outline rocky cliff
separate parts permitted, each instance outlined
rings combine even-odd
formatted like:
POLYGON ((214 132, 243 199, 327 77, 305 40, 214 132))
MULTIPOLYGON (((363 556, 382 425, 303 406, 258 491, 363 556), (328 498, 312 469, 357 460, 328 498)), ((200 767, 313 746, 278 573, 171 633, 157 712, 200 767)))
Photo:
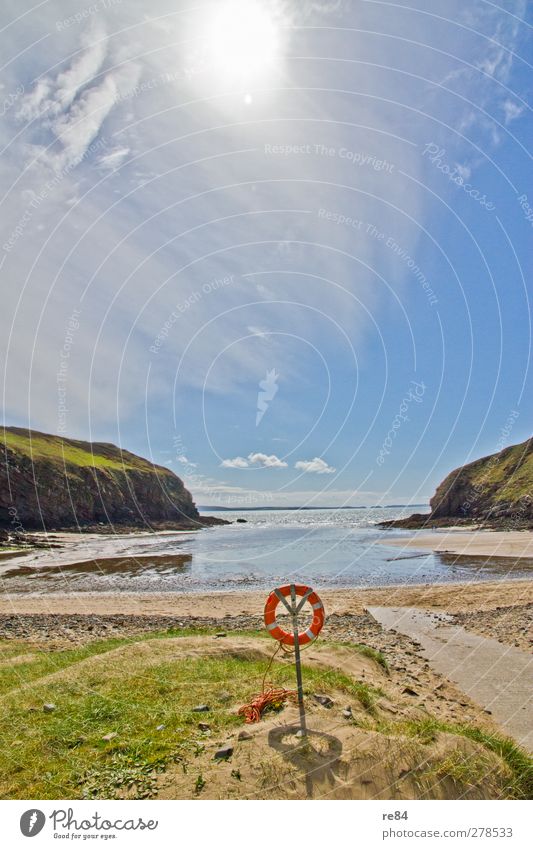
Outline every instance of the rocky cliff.
POLYGON ((436 519, 447 517, 457 517, 488 521, 505 519, 506 521, 521 524, 533 523, 533 437, 523 443, 509 447, 501 451, 470 463, 450 473, 438 487, 430 503, 432 517, 436 519))
POLYGON ((408 519, 383 524, 389 526, 415 528, 436 525, 481 523, 492 526, 519 529, 533 527, 533 437, 525 442, 506 448, 499 452, 480 459, 459 468, 450 473, 438 487, 430 502, 431 512, 425 515, 416 514, 408 519))
POLYGON ((98 524, 143 527, 166 523, 178 526, 203 524, 190 494, 181 481, 169 468, 159 466, 110 444, 84 442, 17 428, 7 428, 0 432, 0 527, 15 534, 34 529, 65 528, 98 524))

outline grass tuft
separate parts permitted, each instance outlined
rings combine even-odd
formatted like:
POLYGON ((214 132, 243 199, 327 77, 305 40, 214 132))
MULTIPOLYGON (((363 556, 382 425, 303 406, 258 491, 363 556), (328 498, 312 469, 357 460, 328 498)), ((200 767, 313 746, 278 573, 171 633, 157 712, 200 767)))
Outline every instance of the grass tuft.
POLYGON ((506 789, 507 798, 520 799, 533 799, 533 760, 528 753, 511 739, 500 735, 489 733, 475 726, 464 724, 448 723, 430 717, 420 720, 397 723, 380 723, 380 729, 386 733, 403 734, 415 737, 424 743, 432 743, 440 732, 462 736, 480 744, 486 749, 500 757, 510 770, 512 778, 506 789))

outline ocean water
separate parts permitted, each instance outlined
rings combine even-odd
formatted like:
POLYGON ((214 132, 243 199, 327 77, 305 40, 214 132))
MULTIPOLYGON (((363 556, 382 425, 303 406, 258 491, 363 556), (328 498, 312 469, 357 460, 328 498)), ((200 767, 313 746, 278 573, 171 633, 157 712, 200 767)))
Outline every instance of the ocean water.
POLYGON ((460 557, 385 544, 390 540, 411 537, 412 531, 384 530, 377 527, 378 522, 413 512, 413 508, 369 508, 371 509, 222 512, 218 514, 234 524, 188 533, 92 537, 58 552, 38 552, 26 557, 2 563, 1 576, 3 588, 7 592, 124 591, 147 592, 268 590, 277 585, 293 581, 320 587, 360 587, 455 581, 476 581, 498 577, 523 578, 533 575, 533 561, 516 561, 511 558, 460 557), (236 523, 236 519, 245 519, 247 523, 236 523))

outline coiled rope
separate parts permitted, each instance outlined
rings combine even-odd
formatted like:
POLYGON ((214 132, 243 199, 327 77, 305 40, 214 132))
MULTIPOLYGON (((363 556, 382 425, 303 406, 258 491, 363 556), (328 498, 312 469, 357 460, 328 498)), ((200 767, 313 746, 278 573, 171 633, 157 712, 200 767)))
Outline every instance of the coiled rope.
MULTIPOLYGON (((261 693, 251 699, 250 702, 242 706, 238 711, 238 715, 244 716, 246 724, 250 724, 255 723, 260 721, 264 712, 269 706, 278 709, 288 700, 297 701, 297 695, 296 691, 278 687, 274 688, 271 682, 266 687, 266 678, 278 653, 281 650, 288 654, 293 654, 294 650, 279 642, 269 661, 262 680, 262 686, 261 693)), ((308 645, 299 647, 303 650, 313 643, 309 643, 308 645)))

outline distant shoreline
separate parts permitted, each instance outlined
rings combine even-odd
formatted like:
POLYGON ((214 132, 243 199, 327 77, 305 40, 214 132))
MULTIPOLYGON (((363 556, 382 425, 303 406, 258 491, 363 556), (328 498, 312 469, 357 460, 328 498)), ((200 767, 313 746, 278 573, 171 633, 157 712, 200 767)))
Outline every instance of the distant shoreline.
POLYGON ((422 503, 418 504, 397 504, 375 505, 357 505, 359 506, 348 505, 336 507, 326 506, 281 506, 241 507, 211 506, 206 506, 200 505, 197 509, 202 512, 234 512, 285 511, 320 511, 329 510, 333 511, 346 510, 397 509, 403 509, 421 507, 429 509, 429 503, 422 503))

